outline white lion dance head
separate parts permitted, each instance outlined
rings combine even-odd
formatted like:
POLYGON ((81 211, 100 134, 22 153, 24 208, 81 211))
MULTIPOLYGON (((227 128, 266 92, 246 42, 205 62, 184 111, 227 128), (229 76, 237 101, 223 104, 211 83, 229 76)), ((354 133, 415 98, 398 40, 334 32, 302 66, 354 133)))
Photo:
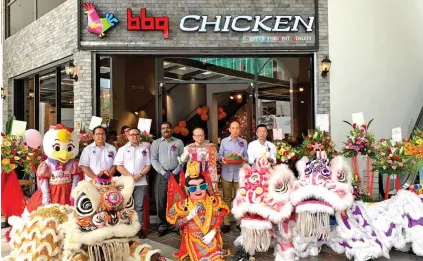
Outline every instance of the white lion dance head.
POLYGON ((299 178, 294 183, 290 199, 298 216, 297 219, 299 232, 302 237, 307 238, 312 238, 316 240, 324 240, 328 238, 330 231, 330 216, 335 214, 335 212, 342 212, 351 206, 354 200, 352 192, 352 172, 344 157, 337 156, 330 161, 324 152, 319 152, 316 159, 310 160, 305 156, 296 164, 299 174, 299 178))
POLYGON ((239 188, 233 203, 232 212, 237 220, 241 220, 241 233, 244 250, 252 255, 257 251, 260 252, 267 251, 270 246, 272 235, 272 230, 273 224, 279 224, 283 220, 289 218, 293 210, 292 205, 289 200, 289 195, 295 178, 293 172, 285 165, 277 166, 273 168, 263 162, 256 168, 252 168, 245 164, 240 170, 240 175, 239 188))

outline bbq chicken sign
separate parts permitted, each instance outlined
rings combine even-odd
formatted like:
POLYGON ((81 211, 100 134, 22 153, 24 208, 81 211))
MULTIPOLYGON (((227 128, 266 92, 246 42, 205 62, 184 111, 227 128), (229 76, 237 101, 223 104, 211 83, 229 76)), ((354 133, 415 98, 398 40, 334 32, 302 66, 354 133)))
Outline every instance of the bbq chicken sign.
MULTIPOLYGON (((231 32, 229 31, 238 32, 299 32, 301 27, 303 32, 312 32, 315 19, 315 16, 310 16, 306 19, 300 16, 284 15, 249 16, 245 15, 239 16, 222 16, 220 15, 210 18, 206 15, 186 15, 181 18, 179 25, 180 30, 184 32, 231 32)), ((130 7, 127 10, 127 31, 162 31, 165 39, 169 39, 169 17, 161 16, 147 16, 147 8, 141 8, 139 17, 131 11, 130 7)))
POLYGON ((262 31, 269 32, 298 32, 300 27, 304 28, 306 32, 313 32, 314 17, 309 17, 305 20, 300 16, 273 16, 269 15, 263 16, 245 16, 247 15, 239 16, 215 16, 214 20, 209 20, 208 16, 188 15, 182 18, 180 22, 180 30, 187 32, 205 32, 209 31, 220 32, 228 32, 232 31, 237 32, 258 32, 262 31), (186 24, 190 23, 190 25, 186 24))

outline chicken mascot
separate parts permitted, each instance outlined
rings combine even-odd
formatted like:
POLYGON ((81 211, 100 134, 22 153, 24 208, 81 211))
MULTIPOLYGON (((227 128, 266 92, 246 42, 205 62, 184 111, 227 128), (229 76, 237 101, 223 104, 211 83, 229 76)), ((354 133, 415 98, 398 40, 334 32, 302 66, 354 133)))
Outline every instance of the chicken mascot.
POLYGON ((78 166, 78 162, 74 159, 77 155, 79 151, 79 140, 78 133, 60 123, 45 133, 43 140, 43 149, 48 158, 47 160, 40 163, 36 173, 38 189, 29 200, 27 206, 27 211, 31 213, 39 207, 51 204, 70 205, 71 201, 71 192, 81 178, 82 173, 78 166))

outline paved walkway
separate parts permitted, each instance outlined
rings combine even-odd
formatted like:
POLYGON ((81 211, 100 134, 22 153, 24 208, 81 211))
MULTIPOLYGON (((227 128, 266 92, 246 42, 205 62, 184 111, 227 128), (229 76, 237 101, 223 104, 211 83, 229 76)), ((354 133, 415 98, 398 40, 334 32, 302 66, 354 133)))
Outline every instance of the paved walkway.
MULTIPOLYGON (((161 249, 163 254, 167 257, 168 260, 175 260, 171 255, 176 252, 180 244, 180 237, 175 233, 170 233, 162 237, 157 237, 157 228, 153 227, 148 232, 148 238, 145 242, 155 248, 161 249)), ((325 247, 318 257, 312 257, 299 260, 303 261, 347 261, 348 259, 343 255, 339 255, 326 248, 325 247)), ((421 261, 423 258, 408 254, 395 251, 391 251, 391 260, 400 261, 421 261)), ((239 234, 239 233, 236 229, 223 236, 225 246, 234 254, 237 252, 233 244, 234 241, 239 234)), ((4 235, 8 228, 2 229, 1 238, 2 242, 1 249, 1 256, 3 257, 10 253, 10 248, 5 239, 4 235)), ((273 250, 266 253, 261 253, 255 256, 256 261, 274 261, 273 250)), ((380 258, 372 261, 384 261, 390 259, 380 258)))

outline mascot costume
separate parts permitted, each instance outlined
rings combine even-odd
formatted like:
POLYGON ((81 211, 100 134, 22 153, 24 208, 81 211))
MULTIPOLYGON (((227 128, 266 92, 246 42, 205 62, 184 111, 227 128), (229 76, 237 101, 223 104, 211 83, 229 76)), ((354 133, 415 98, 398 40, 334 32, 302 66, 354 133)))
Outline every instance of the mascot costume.
POLYGON ((323 245, 327 245, 339 254, 344 253, 348 258, 358 261, 364 261, 381 257, 389 258, 389 252, 393 247, 399 250, 414 252, 417 256, 423 256, 423 199, 409 191, 399 191, 397 195, 388 200, 371 204, 353 200, 352 172, 344 157, 337 156, 331 160, 327 159, 325 152, 319 152, 316 158, 310 159, 304 157, 296 164, 299 175, 298 180, 282 177, 288 177, 290 172, 287 167, 278 166, 273 169, 262 165, 255 169, 243 168, 240 173, 240 188, 235 199, 232 211, 236 217, 241 219, 241 235, 234 243, 243 247, 244 254, 235 260, 247 260, 250 255, 268 250, 270 246, 269 236, 275 238, 275 260, 292 260, 318 255, 323 245), (272 179, 286 180, 275 184, 286 184, 277 186, 277 190, 273 189, 272 179), (284 191, 284 197, 269 196, 272 191, 279 192, 284 191), (265 210, 266 208, 276 210, 280 213, 265 210), (259 202, 263 210, 257 210, 259 202), (254 223, 250 222, 251 216, 254 216, 254 223))
POLYGON ((188 162, 186 176, 181 175, 181 182, 184 186, 185 194, 180 197, 167 211, 167 221, 173 225, 180 229, 182 238, 180 251, 173 256, 182 261, 188 260, 195 261, 205 260, 212 261, 223 261, 225 256, 230 253, 222 248, 223 242, 220 232, 220 226, 225 215, 229 214, 229 208, 224 204, 219 196, 214 194, 210 180, 207 176, 207 173, 202 173, 199 161, 188 162))
POLYGON ((27 208, 28 212, 35 211, 38 207, 50 204, 70 205, 71 201, 71 191, 83 177, 82 172, 78 167, 78 163, 74 158, 79 154, 79 138, 78 133, 73 131, 73 129, 66 127, 62 124, 58 124, 46 132, 43 139, 43 149, 48 158, 46 161, 41 162, 36 172, 38 190, 33 195, 29 200, 27 204, 27 208))
POLYGON ((124 176, 113 178, 103 174, 92 181, 81 181, 72 191, 72 195, 75 200, 75 207, 54 204, 43 206, 34 211, 27 218, 11 217, 10 221, 13 227, 10 235, 11 239, 10 244, 12 248, 12 253, 4 259, 8 261, 20 260, 107 261, 144 261, 167 260, 161 255, 159 250, 153 250, 148 244, 141 244, 136 235, 140 228, 137 215, 133 208, 134 204, 132 196, 134 185, 133 178, 124 176))

